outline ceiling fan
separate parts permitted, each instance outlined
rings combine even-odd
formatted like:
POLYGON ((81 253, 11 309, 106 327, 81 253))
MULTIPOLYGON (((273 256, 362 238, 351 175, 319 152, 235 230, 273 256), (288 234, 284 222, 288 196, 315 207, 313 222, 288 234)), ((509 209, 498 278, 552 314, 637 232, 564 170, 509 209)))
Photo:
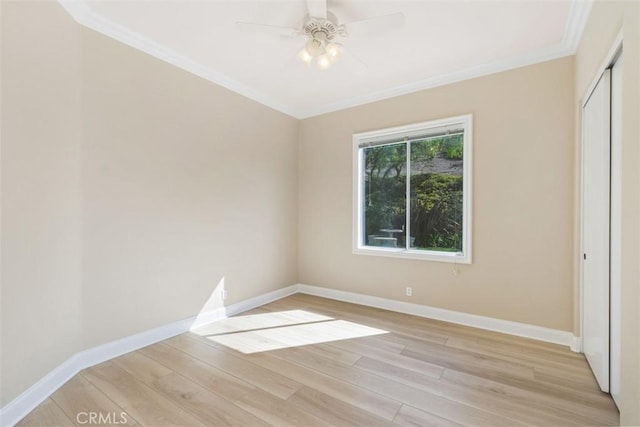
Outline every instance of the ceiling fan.
POLYGON ((335 39, 356 36, 367 36, 379 34, 404 26, 404 14, 400 12, 363 19, 344 24, 339 22, 334 14, 327 10, 327 0, 307 0, 308 14, 305 15, 302 26, 297 28, 258 23, 244 22, 237 22, 236 26, 240 31, 266 33, 283 36, 292 37, 303 36, 307 39, 304 46, 298 54, 298 58, 307 65, 311 65, 314 61, 319 69, 327 69, 343 55, 343 46, 335 39))

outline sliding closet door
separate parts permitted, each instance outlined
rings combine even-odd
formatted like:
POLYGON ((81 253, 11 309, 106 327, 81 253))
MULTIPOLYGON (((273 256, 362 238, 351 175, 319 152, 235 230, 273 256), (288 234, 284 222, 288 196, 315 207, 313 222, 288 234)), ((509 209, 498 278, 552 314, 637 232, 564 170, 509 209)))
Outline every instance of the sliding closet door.
POLYGON ((583 341, 584 353, 594 373, 601 390, 609 392, 609 325, 610 313, 609 308, 610 294, 610 87, 610 69, 605 71, 583 108, 583 157, 582 204, 583 280, 583 341))

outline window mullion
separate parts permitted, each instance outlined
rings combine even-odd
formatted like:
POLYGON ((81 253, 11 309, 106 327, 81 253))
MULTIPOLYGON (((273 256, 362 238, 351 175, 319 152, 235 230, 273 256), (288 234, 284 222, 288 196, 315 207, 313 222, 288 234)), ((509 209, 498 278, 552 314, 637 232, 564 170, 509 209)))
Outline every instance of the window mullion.
POLYGON ((411 160, 411 142, 407 140, 406 155, 406 202, 405 237, 405 249, 409 250, 410 248, 410 196, 411 160))

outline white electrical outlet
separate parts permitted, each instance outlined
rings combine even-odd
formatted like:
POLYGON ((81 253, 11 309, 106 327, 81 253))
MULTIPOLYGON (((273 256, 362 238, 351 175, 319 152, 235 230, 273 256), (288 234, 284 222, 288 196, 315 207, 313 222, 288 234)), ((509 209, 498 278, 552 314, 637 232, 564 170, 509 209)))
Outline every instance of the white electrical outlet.
POLYGON ((411 297, 412 295, 412 288, 410 287, 406 287, 406 296, 411 297))
POLYGON ((228 294, 226 289, 223 289, 221 295, 223 301, 227 299, 228 294))

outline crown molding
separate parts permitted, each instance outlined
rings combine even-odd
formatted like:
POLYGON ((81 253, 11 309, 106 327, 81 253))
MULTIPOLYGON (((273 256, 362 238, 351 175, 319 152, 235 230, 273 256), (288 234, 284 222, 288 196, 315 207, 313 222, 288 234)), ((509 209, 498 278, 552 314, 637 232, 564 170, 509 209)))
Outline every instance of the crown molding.
POLYGON ((258 91, 183 55, 146 37, 96 13, 90 8, 84 0, 57 0, 72 17, 79 24, 118 41, 207 80, 246 97, 266 106, 290 116, 297 117, 296 112, 290 107, 258 91))
POLYGON ((57 0, 79 24, 98 32, 198 76, 278 111, 298 119, 308 118, 420 91, 535 64, 575 54, 594 0, 572 0, 571 6, 562 42, 557 45, 516 56, 473 66, 410 83, 389 88, 336 102, 305 109, 283 103, 274 98, 252 88, 185 56, 92 11, 84 0, 57 0))
POLYGON ((593 0, 573 0, 571 6, 570 12, 568 17, 562 44, 573 54, 575 55, 585 27, 593 4, 593 0))
POLYGON ((554 47, 487 63, 469 67, 403 85, 393 87, 337 102, 314 108, 298 111, 299 118, 307 118, 388 99, 454 83, 481 77, 552 60, 572 55, 571 51, 563 46, 554 46, 554 47))

